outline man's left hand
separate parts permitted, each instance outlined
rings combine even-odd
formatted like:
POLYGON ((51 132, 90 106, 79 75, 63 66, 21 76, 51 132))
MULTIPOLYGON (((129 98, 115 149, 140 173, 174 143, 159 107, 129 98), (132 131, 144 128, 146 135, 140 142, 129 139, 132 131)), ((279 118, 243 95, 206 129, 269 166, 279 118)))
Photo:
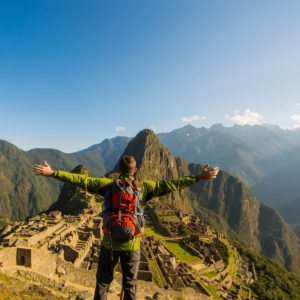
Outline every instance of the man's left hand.
POLYGON ((205 180, 214 179, 217 177, 219 170, 220 169, 216 166, 211 168, 210 169, 208 164, 207 163, 202 169, 199 175, 199 177, 201 180, 205 180))

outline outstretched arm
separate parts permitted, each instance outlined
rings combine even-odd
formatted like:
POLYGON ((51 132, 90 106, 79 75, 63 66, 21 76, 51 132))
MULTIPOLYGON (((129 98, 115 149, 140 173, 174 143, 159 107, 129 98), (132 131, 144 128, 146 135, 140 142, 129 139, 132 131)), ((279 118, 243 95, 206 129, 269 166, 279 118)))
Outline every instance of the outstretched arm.
POLYGON ((112 183, 112 179, 107 178, 103 177, 101 178, 97 178, 89 177, 85 175, 73 173, 62 171, 54 171, 49 164, 45 160, 45 165, 35 165, 33 169, 34 174, 38 176, 50 176, 61 181, 76 185, 92 193, 100 193, 103 188, 108 185, 112 183))
POLYGON ((209 168, 206 164, 201 170, 199 174, 175 179, 156 181, 145 181, 143 184, 143 194, 145 199, 148 200, 152 198, 152 197, 161 196, 168 194, 168 193, 183 189, 201 180, 208 180, 215 179, 217 176, 219 171, 218 167, 209 168))

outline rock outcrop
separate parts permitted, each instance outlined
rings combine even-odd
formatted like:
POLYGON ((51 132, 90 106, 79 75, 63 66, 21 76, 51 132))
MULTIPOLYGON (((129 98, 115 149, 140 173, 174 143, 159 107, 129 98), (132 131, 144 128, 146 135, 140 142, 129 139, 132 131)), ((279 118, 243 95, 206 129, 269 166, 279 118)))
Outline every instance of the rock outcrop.
MULTIPOLYGON (((78 215, 83 213, 87 211, 92 211, 96 212, 100 210, 99 206, 97 205, 95 195, 91 194, 86 191, 82 190, 82 189, 71 184, 65 183, 63 186, 57 201, 50 206, 49 211, 60 211, 64 214, 78 215)), ((84 166, 80 165, 73 169, 71 173, 75 173, 84 175, 89 176, 88 169, 84 166)))
MULTIPOLYGON (((172 156, 169 150, 165 146, 161 144, 153 131, 148 129, 145 129, 136 135, 136 137, 131 140, 121 156, 126 155, 133 155, 137 162, 137 169, 138 167, 137 178, 139 181, 148 180, 159 180, 177 178, 187 171, 185 162, 172 156)), ((162 197, 161 201, 167 202, 170 204, 186 213, 191 212, 191 207, 189 201, 189 191, 187 189, 179 192, 176 192, 166 196, 167 197, 162 197)), ((114 171, 117 171, 118 163, 115 167, 114 171)))

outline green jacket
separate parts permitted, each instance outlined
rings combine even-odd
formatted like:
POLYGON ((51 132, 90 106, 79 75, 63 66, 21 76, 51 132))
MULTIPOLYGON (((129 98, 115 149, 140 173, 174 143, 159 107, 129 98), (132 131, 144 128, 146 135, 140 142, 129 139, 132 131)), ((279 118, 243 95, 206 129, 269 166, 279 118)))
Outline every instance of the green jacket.
MULTIPOLYGON (((154 197, 162 196, 167 194, 187 187, 199 181, 200 179, 198 175, 193 175, 176 179, 172 179, 156 181, 152 181, 146 180, 139 184, 142 194, 142 199, 144 203, 150 199, 154 197)), ((105 177, 95 178, 84 175, 66 172, 64 171, 56 171, 52 176, 52 177, 64 182, 70 183, 80 187, 87 191, 91 193, 98 194, 103 194, 104 190, 112 184, 113 180, 105 177)), ((120 241, 113 241, 112 246, 114 250, 125 251, 133 251, 139 249, 140 243, 141 238, 138 237, 133 240, 128 242, 120 241)), ((110 248, 108 238, 105 234, 102 241, 102 245, 107 248, 110 248)), ((133 180, 135 178, 131 177, 129 179, 133 180)))

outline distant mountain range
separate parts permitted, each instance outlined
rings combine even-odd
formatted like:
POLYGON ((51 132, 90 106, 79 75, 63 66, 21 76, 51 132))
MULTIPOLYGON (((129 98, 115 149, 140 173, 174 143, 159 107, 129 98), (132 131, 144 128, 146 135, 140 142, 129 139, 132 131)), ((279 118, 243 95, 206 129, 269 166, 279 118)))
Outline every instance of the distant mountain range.
POLYGON ((99 144, 90 147, 84 150, 69 154, 53 149, 35 149, 28 151, 21 150, 14 145, 0 139, 0 225, 5 224, 12 220, 22 220, 31 215, 48 209, 51 204, 57 200, 61 186, 61 184, 54 180, 34 177, 32 171, 33 164, 43 164, 44 160, 48 161, 54 169, 59 169, 71 171, 78 165, 85 165, 90 171, 92 176, 102 176, 112 168, 130 139, 125 137, 116 137, 109 140, 105 140, 99 144))
MULTIPOLYGON (((243 182, 225 171, 221 171, 217 179, 212 181, 201 181, 187 189, 162 197, 158 201, 168 204, 187 213, 195 212, 200 217, 217 229, 233 239, 241 242, 256 253, 273 258, 290 270, 300 273, 300 260, 298 253, 300 249, 299 240, 296 235, 276 211, 258 202, 243 182)), ((175 178, 199 173, 201 169, 201 164, 190 164, 179 158, 175 158, 165 146, 161 144, 156 135, 150 130, 143 130, 129 142, 122 155, 128 154, 136 157, 138 170, 137 177, 140 181, 145 180, 159 180, 163 178, 175 178)), ((70 207, 74 197, 62 196, 63 191, 57 203, 65 204, 70 207)), ((78 207, 82 206, 79 198, 78 200, 78 207)), ((115 165, 114 172, 118 171, 115 165)))
MULTIPOLYGON (((208 162, 211 164, 218 164, 220 168, 239 178, 247 184, 259 201, 277 209, 284 213, 286 220, 292 224, 296 224, 288 217, 295 211, 299 211, 300 206, 300 130, 285 130, 277 126, 268 125, 242 126, 225 127, 217 123, 210 128, 196 128, 190 125, 180 128, 168 133, 158 134, 160 141, 169 148, 173 155, 181 157, 185 159, 189 162, 208 162)), ((298 217, 298 223, 300 223, 300 217, 298 217)))
MULTIPOLYGON (((81 151, 69 154, 52 149, 35 149, 26 152, 7 142, 0 140, 0 216, 3 224, 13 220, 21 220, 28 216, 47 209, 53 203, 57 200, 61 184, 52 179, 34 177, 31 170, 34 163, 41 163, 46 159, 55 169, 72 170, 76 166, 83 164, 88 168, 93 176, 101 176, 113 169, 122 153, 129 153, 136 156, 139 168, 138 178, 155 179, 176 177, 198 172, 201 166, 195 162, 203 162, 218 163, 223 170, 217 180, 210 182, 201 182, 190 189, 161 199, 188 213, 194 211, 214 226, 258 253, 274 258, 290 270, 300 272, 299 251, 299 241, 294 233, 275 210, 259 203, 244 183, 242 174, 247 174, 247 180, 252 182, 251 188, 257 188, 260 181, 265 180, 271 173, 276 174, 276 169, 284 171, 286 165, 280 161, 280 166, 275 166, 275 158, 283 155, 288 152, 296 154, 285 159, 293 161, 297 159, 297 138, 300 132, 287 132, 287 138, 281 128, 237 126, 230 128, 217 125, 208 129, 189 126, 164 134, 157 135, 161 142, 169 147, 170 151, 160 143, 154 133, 150 130, 144 130, 133 139, 122 137, 118 137, 105 141, 81 151), (181 157, 190 156, 189 163, 172 155, 178 150, 181 157), (225 170, 230 168, 235 175, 240 174, 238 179, 225 170), (248 134, 249 138, 238 138, 238 134, 244 135, 248 134), (277 135, 281 142, 274 142, 277 135), (253 146, 260 141, 259 146, 253 146), (272 155, 267 155, 272 149, 272 155), (263 168, 264 164, 270 168, 263 168), (283 145, 285 141, 289 146, 283 145), (267 138, 271 140, 265 142, 267 138), (228 132, 232 129, 233 133, 228 132)), ((286 203, 290 200, 286 198, 276 203, 286 203)), ((297 202, 291 204, 293 211, 298 204, 297 202)), ((297 186, 292 187, 297 191, 297 186)), ((275 189, 277 182, 273 184, 275 189)))

